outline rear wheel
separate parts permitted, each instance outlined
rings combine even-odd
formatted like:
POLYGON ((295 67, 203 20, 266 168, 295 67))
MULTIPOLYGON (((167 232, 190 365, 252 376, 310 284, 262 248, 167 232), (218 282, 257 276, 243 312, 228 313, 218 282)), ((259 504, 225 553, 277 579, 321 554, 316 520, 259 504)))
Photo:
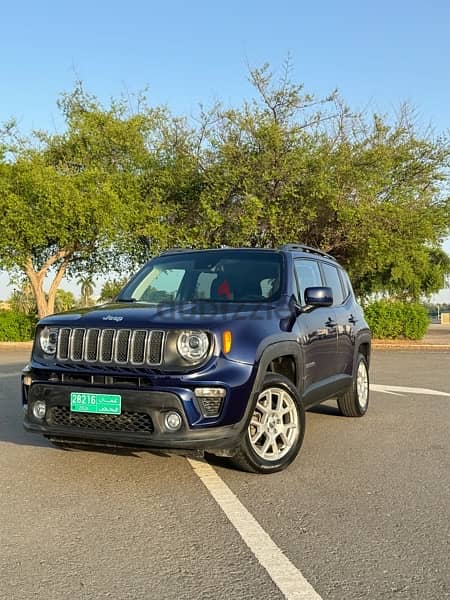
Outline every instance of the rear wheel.
POLYGON ((342 415, 352 417, 363 417, 367 411, 369 402, 369 378, 367 361, 362 354, 358 354, 354 377, 351 388, 344 394, 338 398, 338 406, 342 415))
POLYGON ((269 473, 283 470, 295 459, 301 447, 304 435, 305 425, 305 415, 304 408, 297 390, 287 377, 277 374, 266 374, 262 388, 258 396, 250 421, 235 455, 232 459, 233 463, 240 469, 255 473, 269 473))

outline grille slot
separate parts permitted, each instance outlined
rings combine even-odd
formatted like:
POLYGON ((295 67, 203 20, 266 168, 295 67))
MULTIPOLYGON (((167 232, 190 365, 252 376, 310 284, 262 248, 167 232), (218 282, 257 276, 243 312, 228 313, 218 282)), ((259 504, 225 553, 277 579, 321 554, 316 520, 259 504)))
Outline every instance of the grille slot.
POLYGON ((98 346, 98 340, 100 331, 97 329, 88 329, 86 336, 86 342, 85 359, 89 362, 94 362, 97 360, 98 346))
POLYGON ((119 330, 116 335, 115 356, 115 361, 120 364, 126 364, 128 360, 128 356, 129 340, 131 331, 127 330, 119 330))
POLYGON ((60 328, 58 336, 57 358, 61 361, 84 362, 100 364, 131 365, 158 365, 162 362, 164 339, 164 332, 158 330, 102 329, 94 328, 90 329, 78 328, 60 328))
POLYGON ((70 342, 71 353, 71 357, 73 361, 78 361, 82 360, 83 356, 83 346, 85 333, 85 329, 73 329, 70 342))
POLYGON ((162 359, 162 348, 163 344, 164 332, 160 331, 151 331, 150 338, 148 346, 148 355, 147 362, 150 364, 160 364, 162 359))
POLYGON ((58 338, 58 344, 57 355, 59 359, 65 360, 69 358, 69 345, 71 330, 68 328, 64 328, 60 330, 58 338))
POLYGON ((131 363, 136 365, 143 364, 145 360, 145 350, 147 335, 147 331, 143 330, 137 330, 133 332, 131 346, 131 352, 130 359, 131 363))
POLYGON ((146 413, 126 411, 119 415, 96 414, 82 413, 72 413, 67 406, 53 406, 47 413, 46 420, 49 425, 58 425, 83 429, 102 431, 133 432, 136 433, 153 433, 154 429, 152 418, 146 413))
POLYGON ((108 363, 112 361, 113 353, 114 331, 115 330, 107 329, 103 331, 101 337, 101 345, 100 343, 101 352, 100 361, 108 363))

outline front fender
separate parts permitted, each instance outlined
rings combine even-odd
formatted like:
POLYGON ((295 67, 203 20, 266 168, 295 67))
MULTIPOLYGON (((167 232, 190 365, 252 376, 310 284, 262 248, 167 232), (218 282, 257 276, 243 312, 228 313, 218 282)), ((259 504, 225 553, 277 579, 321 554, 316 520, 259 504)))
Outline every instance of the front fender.
POLYGON ((283 341, 277 341, 260 350, 259 356, 257 360, 257 371, 254 383, 253 390, 256 393, 261 388, 262 382, 270 364, 273 360, 279 357, 288 355, 293 357, 295 362, 296 379, 295 384, 300 393, 302 392, 303 376, 303 358, 300 345, 295 340, 285 340, 283 341))

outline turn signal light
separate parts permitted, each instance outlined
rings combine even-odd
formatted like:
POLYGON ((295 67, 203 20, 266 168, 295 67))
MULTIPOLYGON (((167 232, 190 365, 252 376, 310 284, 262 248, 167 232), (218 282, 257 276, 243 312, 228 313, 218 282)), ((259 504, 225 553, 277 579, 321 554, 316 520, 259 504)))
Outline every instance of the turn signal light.
POLYGON ((232 335, 231 331, 227 330, 223 332, 222 338, 223 344, 222 343, 223 352, 226 354, 230 352, 231 351, 232 343, 232 335))

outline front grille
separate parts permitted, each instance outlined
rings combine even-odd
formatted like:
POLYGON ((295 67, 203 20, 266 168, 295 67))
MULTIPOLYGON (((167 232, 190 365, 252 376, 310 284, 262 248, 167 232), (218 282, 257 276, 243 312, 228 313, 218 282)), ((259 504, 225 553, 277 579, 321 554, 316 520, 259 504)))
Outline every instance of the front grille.
POLYGON ((68 407, 62 406, 54 406, 47 411, 46 420, 48 425, 57 425, 82 429, 102 431, 130 432, 139 433, 153 433, 154 429, 152 418, 146 413, 125 411, 119 415, 80 413, 71 412, 68 407))
POLYGON ((164 338, 164 332, 156 330, 104 329, 92 328, 88 329, 80 328, 60 328, 58 336, 57 359, 63 361, 97 363, 123 365, 130 364, 135 366, 144 365, 159 365, 162 361, 164 338))

